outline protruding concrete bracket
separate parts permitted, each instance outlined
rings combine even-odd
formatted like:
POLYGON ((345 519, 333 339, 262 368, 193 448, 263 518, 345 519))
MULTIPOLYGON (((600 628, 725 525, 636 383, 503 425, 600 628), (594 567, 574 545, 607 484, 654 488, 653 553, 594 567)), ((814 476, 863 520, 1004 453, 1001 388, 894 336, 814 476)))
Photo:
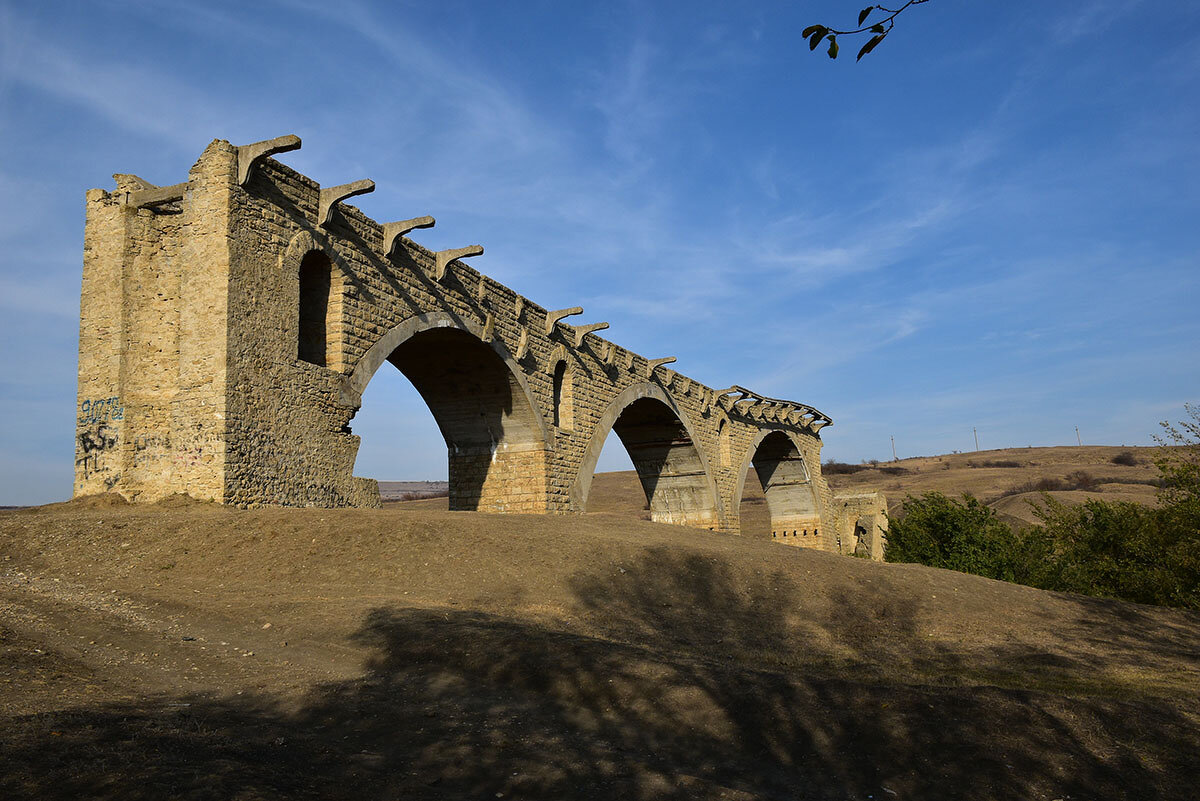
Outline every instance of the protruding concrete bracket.
POLYGON ((435 224, 435 219, 431 216, 424 216, 396 222, 384 223, 382 227, 384 255, 390 256, 394 250, 398 239, 416 229, 432 228, 435 224))
POLYGON ((122 174, 118 173, 111 175, 118 186, 117 193, 128 194, 131 192, 160 188, 156 185, 151 183, 140 177, 133 174, 122 174), (133 187, 131 190, 129 186, 133 187))
POLYGON ((519 320, 526 305, 526 301, 524 297, 520 295, 517 295, 514 302, 514 315, 515 319, 519 320))
POLYGON ((602 357, 602 362, 607 366, 613 366, 615 354, 617 347, 613 342, 607 342, 607 347, 602 357))
POLYGON ((484 254, 483 246, 475 245, 462 248, 443 250, 435 253, 435 279, 440 282, 444 277, 448 269, 448 265, 455 260, 484 254))
POLYGON ((495 334, 495 314, 490 312, 487 315, 481 336, 482 341, 489 343, 493 341, 495 334))
POLYGON ((647 361, 647 374, 652 375, 655 370, 660 366, 667 364, 676 362, 676 357, 666 357, 662 358, 647 361))
POLYGON ((237 147, 238 165, 238 185, 243 186, 247 183, 252 167, 263 159, 278 153, 293 151, 301 148, 301 138, 295 135, 286 135, 272 139, 237 147))
POLYGON ((323 227, 328 225, 332 218, 332 211, 336 205, 351 197, 373 192, 375 188, 374 182, 368 179, 364 179, 355 182, 327 188, 320 189, 318 220, 319 225, 323 227))
POLYGON ((733 386, 723 390, 714 392, 712 404, 726 410, 732 410, 736 401, 732 401, 727 404, 723 401, 730 395, 736 393, 740 396, 738 400, 744 399, 748 397, 748 393, 737 386, 733 386))
POLYGON ((760 402, 759 399, 751 397, 743 397, 734 401, 731 408, 740 413, 745 413, 745 411, 738 408, 740 404, 750 404, 747 408, 755 406, 760 402))
POLYGON ((588 333, 609 328, 609 322, 603 322, 587 325, 574 327, 575 335, 575 348, 582 347, 584 338, 588 333))
POLYGON ((831 424, 832 420, 821 418, 823 419, 818 419, 809 424, 809 428, 813 431, 814 434, 824 427, 831 424))
POLYGON ((632 370, 634 359, 634 355, 632 351, 625 350, 623 362, 625 370, 630 371, 632 370))
POLYGON ((182 200, 190 189, 190 182, 186 182, 166 187, 156 187, 125 193, 121 197, 120 201, 122 205, 137 207, 144 207, 182 200))
POLYGON ((520 334, 517 349, 515 356, 516 360, 519 361, 527 354, 529 346, 529 337, 527 328, 522 328, 520 334))
POLYGON ((553 333, 555 325, 561 320, 569 316, 579 315, 583 313, 583 307, 573 307, 571 308, 547 312, 544 333, 548 336, 553 333))

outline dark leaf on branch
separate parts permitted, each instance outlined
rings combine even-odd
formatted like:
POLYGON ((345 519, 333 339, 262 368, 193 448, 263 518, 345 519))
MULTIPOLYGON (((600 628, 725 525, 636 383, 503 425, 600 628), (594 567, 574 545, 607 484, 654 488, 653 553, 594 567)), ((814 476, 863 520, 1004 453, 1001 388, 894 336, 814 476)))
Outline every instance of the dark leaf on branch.
POLYGON ((857 56, 856 61, 860 60, 865 55, 869 53, 882 41, 886 34, 878 34, 871 38, 860 50, 857 56))
POLYGON ((874 10, 875 6, 869 6, 869 7, 862 9, 859 14, 858 20, 858 24, 861 26, 873 10, 874 10))
POLYGON ((829 29, 819 25, 819 29, 811 35, 809 42, 810 50, 814 50, 820 43, 829 29))
POLYGON ((836 59, 839 48, 835 36, 831 34, 829 37, 829 45, 828 54, 831 59, 836 59))
POLYGON ((818 31, 822 31, 822 37, 825 30, 824 26, 817 24, 806 27, 802 32, 802 37, 807 39, 814 35, 818 31))
POLYGON ((882 34, 887 32, 884 25, 880 23, 876 23, 870 28, 871 32, 878 33, 882 34))

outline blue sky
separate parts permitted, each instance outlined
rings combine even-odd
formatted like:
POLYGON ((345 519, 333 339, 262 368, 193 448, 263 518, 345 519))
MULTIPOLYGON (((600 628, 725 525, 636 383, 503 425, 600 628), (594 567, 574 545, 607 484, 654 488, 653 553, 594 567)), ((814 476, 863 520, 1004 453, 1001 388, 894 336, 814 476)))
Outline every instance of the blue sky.
MULTIPOLYGON (((886 42, 857 65, 849 42, 837 62, 809 52, 798 31, 811 22, 851 23, 857 2, 516 3, 124 2, 0 2, 0 332, 0 504, 44 502, 70 496, 84 192, 128 171, 160 184, 177 183, 213 137, 240 144, 295 132, 305 146, 283 160, 326 185, 372 177, 378 188, 357 205, 380 221, 433 213, 439 226, 416 237, 430 248, 485 244, 474 265, 547 307, 585 306, 585 321, 608 320, 612 339, 649 357, 675 355, 678 370, 718 388, 736 383, 817 406, 836 420, 823 434, 826 459, 889 458, 891 435, 901 456, 973 449, 973 425, 982 447, 1073 444, 1077 425, 1086 444, 1149 444, 1159 420, 1182 417, 1183 403, 1200 399, 1200 4, 1103 0, 932 2, 907 12, 886 42)), ((380 374, 368 389, 354 430, 365 438, 358 473, 383 478, 444 477, 444 450, 431 418, 402 376, 380 374)), ((600 467, 619 468, 625 461, 609 447, 600 467)))

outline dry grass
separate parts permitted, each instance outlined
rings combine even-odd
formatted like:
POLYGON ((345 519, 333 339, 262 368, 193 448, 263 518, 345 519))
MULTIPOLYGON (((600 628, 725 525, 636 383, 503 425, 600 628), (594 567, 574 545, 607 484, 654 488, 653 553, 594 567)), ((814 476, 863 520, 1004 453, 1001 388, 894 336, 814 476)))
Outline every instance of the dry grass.
MULTIPOLYGON (((233 509, 178 500, 134 508, 103 498, 0 514, 0 795, 9 798, 738 798, 1183 798, 1200 782, 1195 743, 1200 735, 1200 615, 1046 592, 918 566, 881 564, 638 520, 645 502, 631 474, 596 477, 591 514, 574 518, 450 513, 429 508, 445 499, 416 501, 379 510, 233 509)), ((926 481, 926 471, 910 465, 905 480, 926 481)))

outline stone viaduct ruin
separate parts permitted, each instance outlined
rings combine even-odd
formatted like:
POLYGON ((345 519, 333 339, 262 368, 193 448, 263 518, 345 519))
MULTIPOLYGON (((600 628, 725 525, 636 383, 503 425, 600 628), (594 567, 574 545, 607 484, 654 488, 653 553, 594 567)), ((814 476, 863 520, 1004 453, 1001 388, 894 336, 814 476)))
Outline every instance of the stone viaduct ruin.
POLYGON ((835 497, 820 474, 820 430, 832 420, 805 404, 764 397, 738 385, 716 391, 666 367, 672 358, 645 358, 596 335, 607 323, 567 324, 582 308, 546 310, 461 261, 484 252, 480 246, 431 253, 406 236, 435 223, 431 216, 379 224, 342 201, 375 188, 370 180, 325 188, 270 157, 300 147, 295 135, 239 147, 218 139, 209 145, 181 184, 158 188, 132 175, 116 174, 117 191, 88 191, 81 308, 75 495, 115 491, 135 501, 152 501, 177 492, 229 505, 379 506, 377 483, 351 475, 359 443, 350 426, 371 376, 388 362, 411 381, 427 403, 448 445, 450 509, 516 513, 584 512, 595 465, 610 430, 627 447, 656 521, 737 533, 743 484, 752 467, 764 487, 775 542, 880 557, 883 498, 873 493, 835 497))

